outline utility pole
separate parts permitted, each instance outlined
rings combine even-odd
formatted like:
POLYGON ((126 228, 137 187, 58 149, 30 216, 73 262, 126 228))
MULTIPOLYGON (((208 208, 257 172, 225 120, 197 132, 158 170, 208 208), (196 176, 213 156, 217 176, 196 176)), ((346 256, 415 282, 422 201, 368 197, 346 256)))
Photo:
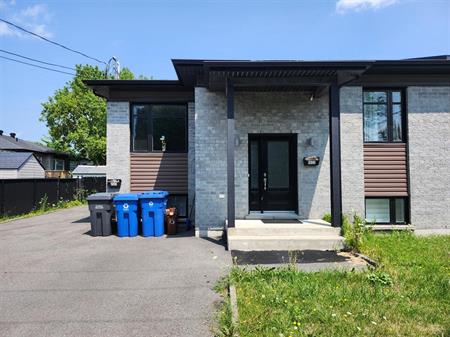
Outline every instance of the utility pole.
POLYGON ((106 78, 108 78, 111 76, 116 80, 118 80, 120 77, 120 64, 118 60, 114 55, 113 57, 111 57, 107 64, 106 71, 106 78))

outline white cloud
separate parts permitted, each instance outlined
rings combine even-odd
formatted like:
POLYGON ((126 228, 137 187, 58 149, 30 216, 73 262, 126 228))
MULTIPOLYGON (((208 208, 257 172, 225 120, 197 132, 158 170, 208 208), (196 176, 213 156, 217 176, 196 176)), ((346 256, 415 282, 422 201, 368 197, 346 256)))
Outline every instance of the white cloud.
POLYGON ((2 22, 0 22, 0 36, 7 36, 11 34, 11 32, 8 25, 6 23, 2 22))
POLYGON ((43 4, 34 4, 36 5, 29 6, 22 10, 20 14, 21 14, 21 16, 34 19, 38 19, 42 17, 47 17, 48 13, 47 6, 43 4))
POLYGON ((344 13, 350 11, 360 11, 370 9, 378 9, 389 6, 395 4, 398 0, 338 0, 336 4, 336 10, 340 13, 344 13))
MULTIPOLYGON (((2 12, 2 16, 8 20, 32 32, 43 36, 49 38, 53 36, 47 25, 51 18, 51 16, 46 5, 44 4, 34 4, 21 9, 16 8, 14 0, 6 1, 0 0, 0 11, 2 12)), ((31 36, 5 23, 0 22, 0 36, 9 37, 28 37, 31 36)))
POLYGON ((0 37, 3 36, 17 36, 19 37, 23 35, 19 32, 20 31, 14 29, 10 26, 7 24, 3 22, 0 22, 0 37))
POLYGON ((14 0, 6 1, 8 0, 0 0, 0 10, 4 10, 6 8, 10 5, 12 6, 15 5, 16 1, 14 0))
POLYGON ((49 38, 53 36, 54 35, 50 32, 45 24, 35 24, 31 29, 31 31, 35 33, 44 37, 49 38))

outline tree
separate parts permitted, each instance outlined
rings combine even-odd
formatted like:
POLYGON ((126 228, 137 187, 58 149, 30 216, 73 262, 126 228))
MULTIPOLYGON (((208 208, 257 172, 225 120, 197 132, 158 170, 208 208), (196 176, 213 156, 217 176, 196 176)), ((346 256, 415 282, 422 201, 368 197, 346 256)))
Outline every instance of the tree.
MULTIPOLYGON (((97 165, 106 163, 106 100, 96 96, 89 88, 84 85, 83 80, 89 80, 104 79, 105 74, 99 67, 88 65, 76 65, 76 76, 71 80, 67 82, 63 88, 58 90, 42 104, 43 109, 41 113, 40 120, 45 122, 48 128, 49 134, 44 141, 48 146, 56 150, 69 153, 76 159, 86 159, 91 161, 97 165)), ((120 79, 134 79, 133 73, 127 68, 122 69, 120 79)))

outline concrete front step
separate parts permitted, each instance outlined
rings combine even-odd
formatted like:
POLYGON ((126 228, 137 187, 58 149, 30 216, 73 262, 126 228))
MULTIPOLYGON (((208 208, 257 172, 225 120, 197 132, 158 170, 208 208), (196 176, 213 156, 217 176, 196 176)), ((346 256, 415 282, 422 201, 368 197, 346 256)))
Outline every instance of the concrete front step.
POLYGON ((254 227, 250 226, 237 226, 234 228, 228 228, 228 235, 237 236, 296 236, 315 235, 336 236, 340 236, 340 229, 331 227, 321 226, 309 226, 286 224, 279 226, 263 226, 265 227, 257 226, 254 227))
POLYGON ((254 251, 287 250, 337 250, 343 248, 343 239, 340 235, 340 228, 335 228, 325 221, 318 219, 308 219, 301 222, 291 221, 285 219, 274 222, 258 219, 237 219, 235 222, 235 228, 227 228, 228 246, 230 250, 254 251))
POLYGON ((264 212, 266 213, 253 212, 245 216, 246 221, 247 220, 266 219, 284 219, 282 220, 291 219, 299 219, 299 216, 294 212, 286 211, 288 212, 278 212, 274 211, 276 212, 264 212))
POLYGON ((254 251, 287 250, 339 250, 343 248, 343 237, 336 235, 272 235, 268 236, 260 235, 234 235, 229 233, 228 238, 228 250, 254 251))

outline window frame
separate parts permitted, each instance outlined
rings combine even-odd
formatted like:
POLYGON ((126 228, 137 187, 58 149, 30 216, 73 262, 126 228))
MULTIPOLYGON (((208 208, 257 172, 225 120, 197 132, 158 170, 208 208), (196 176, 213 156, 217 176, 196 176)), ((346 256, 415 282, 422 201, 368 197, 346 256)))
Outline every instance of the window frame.
POLYGON ((363 89, 362 99, 363 127, 363 142, 366 144, 376 144, 397 143, 401 144, 403 143, 407 143, 407 127, 406 94, 404 88, 390 88, 368 87, 363 89), (386 117, 387 119, 387 141, 374 141, 366 140, 365 133, 366 135, 366 130, 364 121, 365 113, 365 105, 379 105, 381 104, 385 104, 387 109, 386 111, 387 113, 386 117), (393 105, 400 105, 401 109, 401 123, 402 129, 401 140, 393 140, 393 105), (385 92, 387 96, 387 103, 365 102, 363 94, 367 92, 385 92), (398 103, 394 103, 392 99, 392 92, 400 92, 400 96, 401 100, 400 104, 398 103))
POLYGON ((130 141, 130 153, 188 153, 189 126, 188 113, 188 102, 141 102, 135 101, 137 102, 129 102, 129 119, 130 141), (151 130, 147 134, 147 150, 134 150, 133 131, 133 107, 139 105, 160 105, 183 106, 185 109, 184 117, 185 125, 185 151, 171 151, 153 150, 153 122, 152 113, 150 109, 150 119, 149 117, 146 122, 147 130, 151 130))
POLYGON ((376 225, 405 225, 409 223, 409 216, 410 212, 409 211, 410 207, 409 202, 409 197, 405 196, 373 196, 369 197, 365 197, 364 214, 364 219, 368 220, 370 224, 371 219, 367 219, 367 206, 366 201, 369 199, 389 199, 389 216, 390 222, 375 222, 376 225), (396 209, 395 200, 400 199, 404 200, 404 215, 403 213, 404 221, 402 222, 396 222, 396 209))
POLYGON ((56 171, 64 171, 65 169, 65 160, 63 159, 58 158, 54 158, 53 161, 53 170, 56 171), (60 164, 62 161, 62 169, 57 169, 57 165, 58 161, 60 164))

